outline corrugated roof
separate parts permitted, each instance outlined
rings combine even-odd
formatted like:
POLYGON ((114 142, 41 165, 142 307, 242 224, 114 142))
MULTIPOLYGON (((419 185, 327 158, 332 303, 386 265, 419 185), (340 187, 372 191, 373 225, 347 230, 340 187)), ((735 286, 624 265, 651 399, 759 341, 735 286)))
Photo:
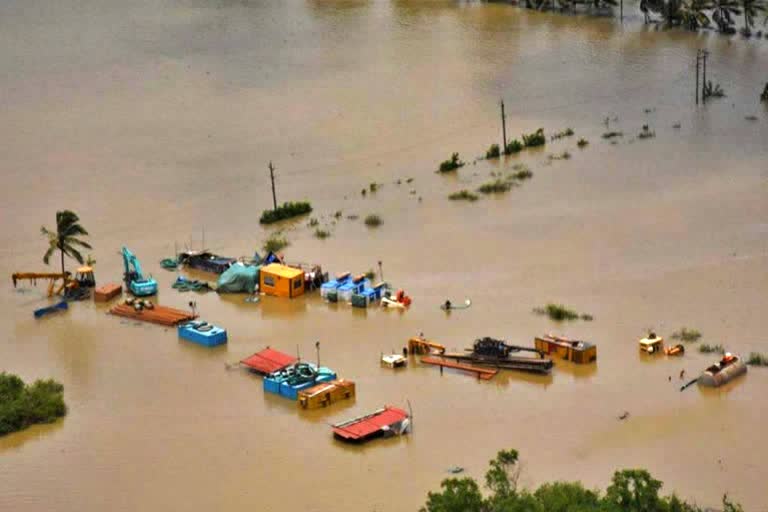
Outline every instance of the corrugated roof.
POLYGON ((370 416, 337 424, 333 426, 333 433, 345 439, 358 440, 367 437, 379 431, 386 426, 390 426, 403 420, 409 416, 405 411, 395 407, 387 406, 382 410, 370 416))
POLYGON ((242 364, 260 373, 269 374, 293 364, 298 360, 294 357, 270 348, 267 348, 241 361, 242 364))
POLYGON ((283 265, 277 263, 273 263, 268 265, 261 268, 260 272, 267 273, 279 276, 284 278, 291 279, 304 274, 303 270, 283 265))

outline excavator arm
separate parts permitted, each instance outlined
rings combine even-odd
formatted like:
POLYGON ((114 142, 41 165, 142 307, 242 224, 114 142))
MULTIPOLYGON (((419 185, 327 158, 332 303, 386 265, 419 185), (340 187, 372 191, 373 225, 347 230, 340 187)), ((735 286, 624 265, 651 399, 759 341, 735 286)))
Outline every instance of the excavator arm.
POLYGON ((24 272, 12 273, 12 277, 14 288, 17 286, 17 282, 23 280, 30 280, 35 286, 37 279, 45 279, 50 280, 48 288, 48 295, 53 296, 54 292, 58 294, 62 292, 72 281, 70 272, 58 273, 46 273, 24 272), (62 280, 62 284, 57 288, 55 288, 55 282, 58 280, 62 280))
POLYGON ((445 353, 445 346, 419 337, 414 337, 409 339, 408 346, 409 353, 416 354, 423 354, 436 353, 441 355, 445 353))

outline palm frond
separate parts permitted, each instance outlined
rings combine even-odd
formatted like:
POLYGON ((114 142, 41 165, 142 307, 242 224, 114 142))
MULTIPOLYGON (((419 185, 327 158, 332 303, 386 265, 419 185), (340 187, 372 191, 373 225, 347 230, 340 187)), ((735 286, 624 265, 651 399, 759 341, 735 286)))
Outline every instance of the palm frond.
POLYGON ((80 247, 89 248, 87 249, 92 249, 92 246, 88 243, 82 240, 72 237, 66 239, 69 244, 76 245, 80 247))
POLYGON ((63 247, 64 253, 78 261, 80 264, 84 263, 84 259, 81 253, 76 249, 70 245, 66 244, 63 247))
POLYGON ((56 245, 51 245, 45 253, 43 257, 43 262, 47 265, 48 265, 51 257, 56 249, 56 245))

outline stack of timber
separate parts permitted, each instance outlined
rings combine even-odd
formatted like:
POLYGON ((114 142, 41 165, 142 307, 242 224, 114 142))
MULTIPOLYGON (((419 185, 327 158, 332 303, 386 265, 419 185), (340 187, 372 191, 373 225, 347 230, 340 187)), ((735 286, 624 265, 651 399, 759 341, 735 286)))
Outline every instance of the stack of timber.
POLYGON ((110 313, 119 316, 166 326, 175 326, 180 323, 192 320, 198 316, 188 312, 172 308, 157 305, 150 309, 144 309, 138 310, 132 306, 127 304, 119 304, 110 309, 110 313))
POLYGON ((101 286, 95 289, 94 294, 94 302, 107 302, 113 298, 120 295, 122 292, 122 285, 113 283, 109 283, 101 286))

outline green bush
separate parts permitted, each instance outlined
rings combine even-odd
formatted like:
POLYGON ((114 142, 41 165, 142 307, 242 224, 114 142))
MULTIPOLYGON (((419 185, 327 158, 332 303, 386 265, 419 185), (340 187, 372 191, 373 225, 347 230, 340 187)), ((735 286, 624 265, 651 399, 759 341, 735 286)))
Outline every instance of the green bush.
POLYGON ((526 148, 542 146, 546 144, 546 139, 543 128, 539 128, 537 131, 531 134, 522 134, 523 144, 526 148))
POLYGON ((533 312, 540 315, 546 315, 551 319, 556 321, 571 320, 576 320, 580 318, 585 321, 591 321, 594 319, 592 315, 585 313, 580 314, 577 312, 561 304, 549 303, 542 307, 537 307, 533 309, 533 312))
POLYGON ((319 220, 318 219, 313 217, 314 218, 311 218, 308 224, 309 227, 314 227, 318 225, 319 224, 319 220))
POLYGON ((475 194, 465 189, 458 192, 452 193, 447 197, 451 200, 464 200, 472 202, 478 200, 478 196, 475 194))
POLYGON ((480 186, 477 191, 484 194, 501 193, 509 191, 513 185, 510 181, 506 180, 496 179, 496 180, 485 183, 480 186))
POLYGON ((372 281, 375 279, 376 275, 375 271, 373 269, 369 269, 366 273, 365 271, 365 276, 368 280, 372 281))
POLYGON ((551 140, 558 140, 562 138, 567 137, 573 136, 575 132, 572 128, 568 128, 564 130, 555 134, 551 137, 551 140))
POLYGON ((699 340, 702 335, 698 330, 694 329, 689 329, 686 327, 682 327, 681 329, 671 334, 671 338, 675 340, 681 340, 685 342, 695 342, 699 340))
POLYGON ((281 232, 276 232, 269 236, 269 237, 264 243, 262 248, 266 252, 278 252, 290 245, 289 241, 283 236, 281 232))
POLYGON ((273 210, 265 210, 262 214, 260 220, 260 224, 269 224, 302 215, 310 213, 312 208, 309 202, 287 202, 273 210))
POLYGON ((512 154, 518 153, 524 149, 524 145, 518 139, 514 139, 507 143, 505 150, 505 154, 509 155, 512 154))
POLYGON ((747 359, 747 364, 755 366, 768 366, 768 356, 760 353, 752 352, 749 356, 748 361, 747 359))
POLYGON ((458 153, 453 153, 450 159, 442 162, 439 167, 439 172, 443 173, 453 171, 465 165, 460 159, 458 153))
POLYGON ((612 139, 618 137, 623 137, 623 132, 617 131, 609 131, 604 133, 603 132, 602 138, 607 140, 612 139))
POLYGON ((376 192, 378 189, 378 184, 374 182, 375 183, 370 183, 369 188, 371 192, 376 192))
POLYGON ((314 234, 316 238, 321 239, 325 239, 331 236, 331 234, 329 231, 318 228, 315 232, 314 234))
POLYGON ((59 383, 52 380, 38 380, 28 387, 18 376, 2 372, 0 376, 0 436, 24 429, 33 424, 50 423, 67 414, 67 409, 63 399, 63 386, 59 383))
POLYGON ((571 154, 567 151, 563 151, 562 153, 558 154, 557 155, 553 154, 548 155, 548 160, 552 161, 555 160, 567 160, 571 158, 571 154))
POLYGON ((498 144, 492 144, 489 148, 486 153, 486 158, 488 159, 492 159, 500 157, 500 148, 498 144))
POLYGON ((705 343, 699 346, 699 351, 702 353, 713 353, 724 354, 725 352, 723 346, 719 344, 711 345, 705 343))
POLYGON ((586 147, 589 143, 589 141, 588 140, 584 138, 580 138, 577 142, 577 146, 580 148, 582 148, 586 147))
POLYGON ((371 227, 377 227, 382 224, 382 221, 379 215, 375 214, 369 214, 364 220, 365 225, 371 227))
POLYGON ((523 167, 510 174, 510 178, 521 181, 528 179, 530 179, 533 175, 532 171, 528 167, 523 166, 523 167))

